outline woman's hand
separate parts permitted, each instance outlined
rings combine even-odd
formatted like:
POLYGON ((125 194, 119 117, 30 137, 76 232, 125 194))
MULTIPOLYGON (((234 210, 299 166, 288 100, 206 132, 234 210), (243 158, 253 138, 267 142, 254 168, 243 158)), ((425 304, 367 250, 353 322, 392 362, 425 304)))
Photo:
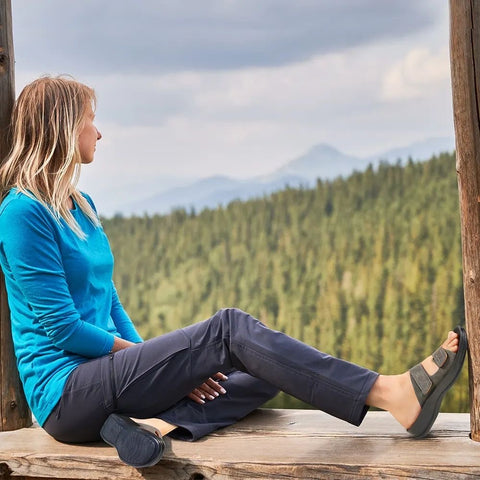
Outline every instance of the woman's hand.
POLYGON ((126 340, 115 336, 114 339, 114 343, 111 351, 112 353, 129 347, 135 345, 135 343, 126 340))
POLYGON ((220 372, 217 372, 213 377, 215 378, 208 378, 208 380, 198 387, 191 392, 188 397, 194 401, 199 404, 204 404, 206 400, 213 400, 221 394, 225 394, 226 390, 215 380, 226 380, 229 378, 220 372))

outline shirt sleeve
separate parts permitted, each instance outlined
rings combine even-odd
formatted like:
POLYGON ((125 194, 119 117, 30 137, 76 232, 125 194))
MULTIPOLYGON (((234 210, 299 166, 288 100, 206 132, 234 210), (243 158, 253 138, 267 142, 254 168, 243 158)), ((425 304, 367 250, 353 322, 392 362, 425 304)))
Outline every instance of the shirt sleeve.
POLYGON ((134 325, 130 318, 123 307, 120 301, 115 287, 112 280, 112 299, 111 316, 113 320, 118 331, 123 339, 136 343, 139 343, 143 342, 134 325))
MULTIPOLYGON (((124 339, 136 343, 141 343, 143 340, 138 333, 134 325, 120 301, 114 284, 112 280, 112 305, 110 314, 119 334, 124 339)), ((96 214, 97 214, 97 209, 91 197, 82 191, 82 195, 83 195, 89 203, 96 214)))
POLYGON ((114 338, 113 334, 82 320, 69 291, 55 230, 51 222, 56 222, 43 205, 31 203, 28 208, 12 209, 8 206, 2 214, 2 222, 9 227, 3 229, 2 250, 9 272, 28 306, 34 313, 36 318, 50 340, 58 348, 87 357, 94 358, 107 354, 113 347, 114 338))

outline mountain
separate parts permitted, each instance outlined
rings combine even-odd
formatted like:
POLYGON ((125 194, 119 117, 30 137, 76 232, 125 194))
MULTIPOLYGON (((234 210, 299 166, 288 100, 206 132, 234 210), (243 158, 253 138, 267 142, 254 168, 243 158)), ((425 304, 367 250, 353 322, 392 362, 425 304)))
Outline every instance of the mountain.
POLYGON ((368 163, 374 163, 380 160, 393 163, 400 159, 404 161, 410 157, 414 160, 420 161, 430 159, 433 155, 437 155, 444 152, 451 152, 455 150, 455 141, 453 137, 436 137, 413 143, 406 147, 402 147, 389 150, 367 158, 368 163))
POLYGON ((256 179, 246 180, 240 180, 222 176, 211 177, 197 181, 185 186, 174 188, 143 200, 124 207, 122 213, 150 214, 159 213, 165 213, 176 208, 196 209, 209 208, 214 208, 220 204, 226 204, 233 200, 243 200, 268 194, 283 189, 286 185, 297 186, 307 182, 304 178, 291 175, 285 175, 280 178, 265 182, 256 179))
POLYGON ((354 169, 362 169, 367 165, 361 158, 345 154, 331 146, 326 144, 320 144, 313 147, 303 155, 298 158, 291 161, 271 174, 262 178, 267 182, 281 179, 286 176, 295 176, 307 179, 311 182, 318 178, 327 179, 331 179, 336 177, 350 174, 354 169))
POLYGON ((454 141, 451 137, 429 139, 403 147, 390 150, 368 157, 359 157, 346 154, 327 144, 318 144, 299 157, 293 160, 270 174, 243 180, 222 176, 216 176, 191 182, 165 190, 141 200, 122 205, 120 209, 122 214, 165 214, 176 208, 182 208, 200 210, 204 208, 215 208, 219 205, 225 205, 234 200, 244 200, 265 195, 289 187, 313 187, 318 178, 325 180, 331 180, 339 176, 347 176, 355 171, 362 171, 370 164, 376 166, 381 161, 394 162, 411 158, 417 161, 427 160, 435 154, 454 151, 454 141))

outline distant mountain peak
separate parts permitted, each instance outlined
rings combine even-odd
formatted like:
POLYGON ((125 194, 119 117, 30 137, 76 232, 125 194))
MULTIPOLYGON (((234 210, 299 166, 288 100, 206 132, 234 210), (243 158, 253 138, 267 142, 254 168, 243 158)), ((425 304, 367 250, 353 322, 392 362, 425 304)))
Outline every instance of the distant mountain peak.
POLYGON ((304 153, 268 175, 261 176, 240 180, 223 175, 218 175, 191 181, 173 188, 152 194, 143 200, 138 200, 121 208, 122 213, 167 213, 174 207, 180 207, 200 209, 207 207, 214 208, 220 204, 224 205, 235 199, 244 200, 269 194, 275 191, 284 189, 287 185, 294 188, 301 186, 314 186, 316 179, 331 180, 340 176, 347 176, 356 171, 363 171, 369 164, 378 165, 380 161, 396 162, 398 159, 405 160, 410 157, 417 161, 426 160, 441 152, 450 152, 454 150, 454 137, 429 138, 428 139, 413 143, 408 146, 389 150, 369 157, 359 157, 346 154, 327 143, 320 143, 313 146, 304 153))
POLYGON ((276 170, 271 174, 264 177, 265 180, 271 181, 285 175, 294 175, 303 177, 310 182, 317 178, 334 178, 335 176, 344 175, 349 173, 359 166, 361 159, 357 157, 345 154, 331 145, 324 143, 320 143, 312 147, 304 154, 297 158, 292 160, 282 167, 276 170))
POLYGON ((343 153, 338 149, 329 144, 325 143, 320 143, 313 146, 303 155, 301 156, 307 156, 311 154, 322 154, 339 155, 343 155, 343 153))

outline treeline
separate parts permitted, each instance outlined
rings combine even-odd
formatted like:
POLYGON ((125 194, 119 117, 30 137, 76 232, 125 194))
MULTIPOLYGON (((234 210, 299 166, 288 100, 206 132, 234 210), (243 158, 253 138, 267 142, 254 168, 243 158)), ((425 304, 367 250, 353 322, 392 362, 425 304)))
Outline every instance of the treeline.
MULTIPOLYGON (((148 338, 207 318, 221 307, 235 306, 249 312, 273 328, 287 333, 324 351, 384 373, 399 373, 432 352, 440 343, 448 329, 464 321, 459 214, 454 154, 443 154, 424 163, 387 164, 329 182, 318 181, 314 189, 287 189, 264 198, 245 202, 233 202, 227 206, 198 213, 178 210, 167 216, 123 218, 119 215, 103 222, 115 255, 115 281, 122 301, 143 336, 148 338)), ((468 392, 465 368, 460 382, 443 403, 447 411, 468 411, 468 392)), ((282 394, 270 404, 277 407, 299 407, 304 405, 282 394)))

